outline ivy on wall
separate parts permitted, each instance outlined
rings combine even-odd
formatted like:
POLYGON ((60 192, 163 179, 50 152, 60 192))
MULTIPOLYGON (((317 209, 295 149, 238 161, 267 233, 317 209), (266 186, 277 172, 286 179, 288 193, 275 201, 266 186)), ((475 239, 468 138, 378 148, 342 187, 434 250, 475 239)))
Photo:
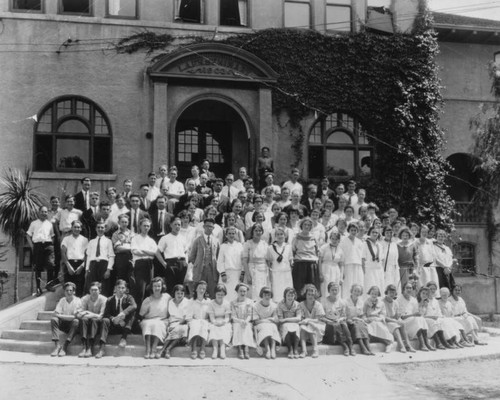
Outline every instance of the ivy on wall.
MULTIPOLYGON (((224 43, 249 51, 270 65, 280 76, 272 91, 274 114, 279 115, 284 109, 288 112, 293 130, 296 136, 293 147, 297 164, 301 159, 308 132, 301 132, 299 121, 312 113, 327 114, 337 111, 347 112, 359 118, 375 146, 374 178, 362 185, 368 190, 370 200, 376 202, 383 211, 390 207, 398 208, 401 214, 417 221, 429 221, 441 226, 452 225, 451 215, 454 204, 446 192, 445 177, 450 167, 442 156, 443 134, 438 125, 441 102, 440 88, 435 60, 438 49, 437 42, 431 27, 432 22, 422 1, 413 34, 384 35, 366 31, 345 35, 327 35, 311 30, 271 29, 229 37, 224 43)), ((158 39, 147 38, 157 46, 158 39)))

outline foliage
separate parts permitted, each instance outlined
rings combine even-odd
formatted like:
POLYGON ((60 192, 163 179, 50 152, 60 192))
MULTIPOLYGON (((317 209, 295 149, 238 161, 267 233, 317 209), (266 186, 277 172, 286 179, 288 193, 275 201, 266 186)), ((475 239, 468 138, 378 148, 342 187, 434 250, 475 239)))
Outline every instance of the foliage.
POLYGON ((115 47, 117 52, 131 54, 145 49, 147 55, 149 55, 155 51, 159 50, 163 50, 173 42, 174 38, 172 35, 166 34, 157 34, 148 30, 136 33, 128 37, 119 40, 115 47))

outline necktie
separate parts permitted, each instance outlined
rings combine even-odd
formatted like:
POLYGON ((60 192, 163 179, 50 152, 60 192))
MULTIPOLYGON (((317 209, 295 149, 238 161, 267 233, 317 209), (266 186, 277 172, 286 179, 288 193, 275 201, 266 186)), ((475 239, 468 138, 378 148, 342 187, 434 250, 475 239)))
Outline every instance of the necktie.
POLYGON ((163 211, 160 211, 159 222, 159 226, 161 227, 161 231, 160 231, 163 236, 164 232, 164 220, 163 211))
POLYGON ((118 299, 118 305, 117 309, 120 314, 122 311, 122 299, 118 299))
POLYGON ((165 179, 165 177, 163 177, 160 183, 160 192, 162 190, 165 179))
POLYGON ((100 243, 101 237, 98 237, 98 239, 96 251, 96 258, 99 258, 100 256, 100 243))
POLYGON ((209 235, 207 236, 208 240, 207 239, 208 247, 208 252, 207 256, 208 254, 210 261, 212 257, 212 248, 211 239, 211 235, 209 235))
POLYGON ((88 209, 89 207, 88 191, 84 191, 84 192, 85 208, 88 209))
POLYGON ((137 233, 137 227, 138 229, 137 220, 137 210, 134 210, 133 223, 134 234, 135 233, 137 233))

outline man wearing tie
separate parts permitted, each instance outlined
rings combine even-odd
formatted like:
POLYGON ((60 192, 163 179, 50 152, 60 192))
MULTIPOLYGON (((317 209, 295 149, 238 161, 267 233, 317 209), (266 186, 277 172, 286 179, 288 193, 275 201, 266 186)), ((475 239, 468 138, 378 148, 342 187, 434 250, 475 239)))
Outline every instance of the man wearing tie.
POLYGON ((140 233, 139 220, 146 218, 150 218, 149 214, 144 211, 140 209, 141 199, 138 194, 135 193, 130 196, 130 211, 126 214, 130 217, 129 224, 129 228, 134 235, 140 233))
POLYGON ((347 182, 347 191, 344 195, 344 196, 347 200, 349 205, 353 206, 354 205, 358 202, 358 197, 356 193, 355 192, 356 186, 356 182, 352 180, 351 180, 347 182))
POLYGON ((132 193, 132 188, 133 184, 131 180, 129 179, 125 179, 123 183, 123 185, 124 191, 120 194, 124 197, 125 201, 127 207, 130 207, 130 197, 132 193))
POLYGON ((148 175, 148 180, 149 184, 148 191, 146 198, 148 202, 148 210, 151 205, 161 193, 160 189, 156 186, 157 177, 155 173, 151 171, 148 175))
POLYGON ((197 191, 196 190, 196 184, 194 179, 188 179, 186 183, 186 187, 187 191, 180 197, 178 202, 175 204, 174 211, 174 215, 176 215, 183 210, 187 208, 191 199, 194 195, 198 195, 197 191))
POLYGON ((147 184, 142 184, 140 187, 140 193, 139 191, 140 197, 140 209, 146 212, 149 210, 150 204, 147 197, 148 195, 149 189, 149 185, 147 184))
POLYGON ((309 215, 313 208, 313 204, 315 199, 317 196, 317 186, 311 183, 308 187, 308 191, 306 199, 302 202, 304 206, 305 206, 309 215))
POLYGON ((204 204, 204 208, 212 204, 212 201, 214 198, 218 200, 217 207, 218 211, 222 213, 229 212, 230 208, 229 197, 222 195, 222 191, 224 183, 223 179, 217 178, 213 184, 213 195, 206 197, 204 204))
POLYGON ((83 177, 81 181, 82 190, 74 195, 75 200, 75 207, 83 212, 83 211, 87 210, 90 206, 90 199, 91 195, 90 191, 91 185, 91 180, 87 177, 83 177))
POLYGON ((212 234, 216 222, 212 219, 208 218, 204 222, 204 233, 194 240, 189 257, 189 263, 192 263, 193 267, 193 282, 196 283, 202 280, 207 282, 207 292, 211 298, 215 298, 215 289, 217 285, 219 277, 216 264, 219 248, 219 242, 212 234))
POLYGON ((222 189, 221 194, 222 196, 226 196, 228 199, 229 204, 235 199, 237 198, 239 191, 233 184, 234 180, 234 175, 232 174, 228 174, 225 179, 226 184, 222 189))
POLYGON ((167 165, 161 165, 159 169, 159 175, 156 180, 155 185, 159 190, 160 194, 162 191, 165 187, 165 185, 169 178, 168 177, 168 169, 167 165))
POLYGON ((112 241, 104 235, 105 227, 104 219, 97 222, 96 230, 97 232, 97 237, 91 240, 88 245, 86 252, 87 263, 86 268, 87 273, 85 283, 86 281, 86 291, 88 292, 91 282, 100 282, 103 288, 102 293, 107 296, 111 289, 107 286, 110 275, 113 268, 115 256, 112 241))
POLYGON ((156 200, 156 206, 154 210, 150 213, 152 225, 151 230, 148 232, 157 244, 162 237, 170 232, 170 224, 173 218, 173 214, 167 212, 166 207, 167 201, 165 197, 161 195, 156 200))

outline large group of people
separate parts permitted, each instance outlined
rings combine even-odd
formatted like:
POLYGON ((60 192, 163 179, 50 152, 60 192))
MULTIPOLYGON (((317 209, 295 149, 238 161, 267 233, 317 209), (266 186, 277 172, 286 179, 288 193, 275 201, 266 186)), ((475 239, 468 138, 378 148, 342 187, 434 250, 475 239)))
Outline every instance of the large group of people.
POLYGON ((237 181, 231 173, 223 179, 215 176, 208 160, 191 169, 191 176, 184 182, 179 182, 177 167, 160 166, 158 174, 152 171, 135 192, 132 180, 124 180, 122 192, 114 187, 106 188, 106 199, 93 190, 90 178, 81 179, 82 190, 74 195, 65 195, 63 209, 57 196, 51 197, 50 206, 41 206, 38 220, 33 221, 26 235, 31 245, 38 293, 42 292, 42 271, 47 269, 47 280, 53 283, 59 271, 64 279, 65 297, 60 300, 52 321, 54 356, 66 354, 67 346, 79 329, 83 343, 80 357, 102 357, 109 332, 121 333, 120 347, 125 347, 128 334, 134 329, 141 329, 146 347, 145 358, 169 357, 172 348, 184 342, 191 346, 191 358, 204 358, 207 342, 213 347, 212 357, 225 358, 227 345, 237 346, 240 359, 249 358, 249 348, 255 348, 267 358, 276 358, 276 345, 286 344, 289 358, 306 357, 308 343, 312 345, 312 357, 318 357, 318 343, 343 345, 345 356, 356 355, 353 344, 358 344, 362 354, 371 355, 370 342, 377 341, 385 343, 389 352, 394 341, 401 352, 415 351, 410 342, 418 338, 420 351, 481 345, 477 334, 481 321, 468 312, 452 273, 454 261, 451 249, 447 245, 448 233, 429 224, 417 224, 399 216, 394 207, 381 214, 376 204, 367 202, 368 194, 353 181, 337 184, 332 190, 330 179, 324 176, 318 185, 301 186, 299 169, 292 169, 289 180, 278 186, 275 181, 273 161, 265 147, 257 164, 255 182, 244 167, 239 168, 237 181), (60 330, 68 332, 66 343, 59 345, 60 330))

